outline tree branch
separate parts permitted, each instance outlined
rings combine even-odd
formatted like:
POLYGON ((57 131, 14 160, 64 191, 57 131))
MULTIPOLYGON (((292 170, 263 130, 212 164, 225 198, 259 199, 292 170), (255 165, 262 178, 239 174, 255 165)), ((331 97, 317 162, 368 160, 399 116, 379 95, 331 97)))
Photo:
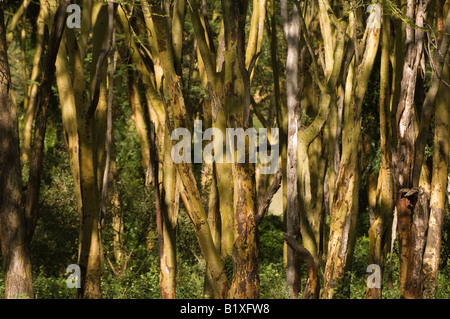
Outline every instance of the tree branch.
MULTIPOLYGON (((106 157, 104 170, 103 177, 103 181, 101 203, 101 224, 103 229, 104 216, 106 215, 107 203, 106 205, 107 200, 108 184, 110 168, 111 160, 112 138, 112 111, 114 95, 113 91, 113 87, 116 58, 115 52, 114 48, 110 50, 109 81, 108 93, 107 114, 107 123, 106 140, 107 144, 106 151, 106 157)), ((115 41, 115 34, 113 31, 113 45, 115 41)))
POLYGON ((275 175, 271 184, 265 195, 263 200, 259 206, 258 209, 257 213, 255 216, 255 224, 258 225, 260 224, 268 209, 274 196, 278 190, 281 186, 282 177, 282 173, 281 168, 279 168, 275 175))
POLYGON ((308 33, 304 19, 302 14, 302 9, 299 1, 294 2, 297 6, 299 14, 299 18, 300 26, 305 43, 311 57, 313 73, 315 81, 316 81, 319 88, 322 94, 323 94, 327 93, 327 90, 319 75, 319 69, 314 52, 312 45, 309 38, 308 33))
POLYGON ((100 75, 102 66, 105 59, 109 53, 111 49, 113 43, 114 23, 114 18, 118 4, 114 2, 108 2, 108 40, 104 49, 100 53, 98 60, 97 59, 96 69, 93 80, 95 84, 94 91, 92 99, 91 104, 88 110, 88 117, 92 118, 98 105, 100 86, 100 75))
POLYGON ((189 0, 191 16, 191 18, 197 43, 205 68, 206 74, 207 72, 208 81, 215 82, 216 76, 216 66, 215 62, 214 55, 209 47, 205 37, 205 31, 202 25, 199 14, 199 6, 197 0, 189 0))
POLYGON ((269 127, 268 121, 264 118, 263 114, 262 114, 258 104, 256 102, 252 95, 250 98, 251 102, 251 105, 252 109, 257 117, 260 121, 263 127, 269 127))
POLYGON ((313 257, 309 251, 301 245, 293 235, 285 233, 283 233, 283 238, 286 242, 295 252, 300 258, 302 258, 306 265, 308 270, 308 279, 303 295, 303 299, 314 299, 318 298, 318 281, 317 283, 318 277, 318 268, 315 262, 313 257), (313 282, 316 281, 316 283, 313 282))
POLYGON ((441 75, 445 61, 445 57, 449 49, 450 43, 449 32, 450 34, 450 12, 445 19, 443 37, 438 50, 436 50, 434 60, 434 67, 430 87, 424 101, 421 116, 419 132, 415 145, 415 154, 413 172, 413 186, 416 187, 419 185, 420 175, 424 158, 425 147, 430 125, 430 121, 435 107, 435 101, 441 81, 440 82, 441 75))

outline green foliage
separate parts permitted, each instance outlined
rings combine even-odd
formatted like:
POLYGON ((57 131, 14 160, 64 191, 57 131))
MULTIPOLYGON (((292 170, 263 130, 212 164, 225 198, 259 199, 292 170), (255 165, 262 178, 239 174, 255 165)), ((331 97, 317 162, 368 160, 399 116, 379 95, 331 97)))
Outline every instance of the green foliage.
POLYGON ((268 263, 268 264, 273 263, 273 264, 282 263, 283 259, 283 246, 282 229, 283 227, 281 217, 273 215, 266 215, 263 219, 259 227, 259 261, 261 264, 268 263))
POLYGON ((68 275, 62 273, 56 276, 48 276, 45 271, 45 267, 41 267, 38 271, 34 273, 33 287, 36 300, 37 299, 73 299, 77 298, 77 289, 67 287, 66 280, 68 275))
POLYGON ((206 264, 203 260, 199 260, 197 263, 193 264, 186 262, 178 262, 179 268, 178 267, 176 294, 178 299, 198 299, 202 298, 204 283, 204 276, 206 264))
POLYGON ((286 271, 283 262, 283 243, 282 232, 283 226, 281 216, 267 215, 261 222, 259 229, 259 266, 260 288, 260 298, 276 299, 281 298, 288 298, 289 296, 286 289, 286 271))
POLYGON ((270 263, 260 265, 259 277, 260 279, 260 298, 265 299, 282 299, 289 298, 286 288, 286 271, 284 266, 282 262, 274 263, 270 263))
POLYGON ((115 277, 109 269, 105 269, 105 274, 102 281, 102 297, 106 299, 156 299, 160 297, 159 292, 159 270, 157 256, 152 255, 147 258, 148 264, 145 271, 140 268, 134 269, 135 267, 131 266, 128 270, 125 276, 119 277, 115 277))

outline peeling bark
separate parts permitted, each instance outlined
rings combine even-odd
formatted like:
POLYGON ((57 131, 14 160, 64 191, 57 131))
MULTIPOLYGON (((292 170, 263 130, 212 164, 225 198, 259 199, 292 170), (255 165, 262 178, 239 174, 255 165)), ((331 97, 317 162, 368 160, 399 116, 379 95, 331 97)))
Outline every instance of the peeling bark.
POLYGON ((355 240, 355 230, 358 212, 359 183, 360 179, 359 162, 359 146, 362 142, 361 135, 361 108, 378 47, 380 28, 368 28, 364 54, 359 65, 350 68, 347 78, 346 99, 343 134, 342 147, 342 156, 337 179, 333 207, 331 213, 331 221, 327 260, 325 268, 323 298, 328 299, 334 298, 337 293, 342 293, 343 288, 347 286, 345 282, 345 272, 350 270, 355 240))

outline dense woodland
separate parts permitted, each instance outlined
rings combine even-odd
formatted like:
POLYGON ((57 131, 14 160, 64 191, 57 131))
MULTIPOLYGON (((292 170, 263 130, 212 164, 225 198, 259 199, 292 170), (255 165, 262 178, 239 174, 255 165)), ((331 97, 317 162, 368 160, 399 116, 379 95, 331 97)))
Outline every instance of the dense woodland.
MULTIPOLYGON (((446 0, 279 0, 161 0, 96 1, 92 0, 0 0, 0 237, 1 249, 0 294, 6 298, 299 298, 308 299, 357 298, 450 298, 450 184, 450 53, 450 2, 446 0), (252 163, 250 137, 244 147, 245 161, 217 161, 226 151, 225 140, 206 135, 206 130, 227 136, 228 128, 267 128, 270 155, 277 154, 277 170, 265 175, 263 156, 252 163), (171 133, 179 127, 193 133, 188 145, 197 143, 214 156, 215 161, 194 161, 186 148, 182 149, 183 161, 174 161, 173 152, 180 139, 171 133), (80 272, 71 275, 68 286, 68 265, 78 265, 80 272), (200 119, 203 124, 199 135, 192 132, 200 119)), ((230 154, 239 153, 235 145, 230 154)))

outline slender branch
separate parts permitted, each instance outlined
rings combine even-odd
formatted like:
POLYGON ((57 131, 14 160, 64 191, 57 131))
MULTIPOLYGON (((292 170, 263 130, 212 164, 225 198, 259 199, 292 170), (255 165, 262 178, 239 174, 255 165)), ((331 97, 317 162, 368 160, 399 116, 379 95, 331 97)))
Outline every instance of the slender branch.
POLYGON ((106 256, 106 258, 114 275, 115 278, 121 277, 120 276, 119 272, 115 270, 115 268, 112 263, 108 256, 106 256))
POLYGON ((251 105, 252 109, 257 117, 261 123, 263 127, 269 127, 268 121, 264 118, 263 114, 262 114, 258 104, 256 102, 252 95, 250 98, 251 100, 251 105))
POLYGON ((317 268, 313 258, 311 254, 307 249, 300 245, 300 244, 294 236, 290 234, 284 233, 283 234, 283 238, 290 247, 304 260, 308 268, 312 267, 313 268, 317 268))
POLYGON ((13 41, 14 37, 14 32, 15 32, 19 22, 26 9, 26 5, 27 7, 29 5, 24 1, 13 15, 7 28, 6 37, 7 43, 7 47, 9 47, 10 43, 13 41))
POLYGON ((215 62, 214 55, 207 43, 205 36, 205 31, 202 25, 199 14, 199 6, 197 0, 189 0, 191 16, 191 18, 197 43, 205 68, 209 81, 215 82, 216 78, 216 66, 215 62))
MULTIPOLYGON (((103 220, 106 213, 106 203, 107 199, 108 183, 110 167, 111 159, 112 137, 112 107, 114 95, 113 91, 113 87, 115 66, 115 60, 116 56, 114 48, 110 49, 109 81, 107 111, 107 128, 106 135, 107 141, 106 155, 105 166, 103 176, 103 182, 101 204, 101 221, 103 227, 103 220)), ((113 30, 113 46, 115 41, 115 34, 113 30)))
POLYGON ((114 19, 118 3, 110 2, 108 4, 108 40, 104 49, 100 52, 99 57, 96 64, 96 70, 93 79, 95 85, 92 99, 91 104, 88 110, 88 116, 93 117, 98 104, 99 97, 100 91, 100 82, 101 76, 100 78, 101 69, 103 65, 105 59, 108 55, 112 47, 113 43, 114 23, 114 19))
POLYGON ((280 167, 274 176, 273 180, 262 201, 258 208, 257 214, 255 216, 255 224, 258 225, 260 224, 268 209, 274 196, 278 190, 281 186, 282 176, 282 172, 280 167))
POLYGON ((251 74, 258 58, 261 53, 261 51, 256 53, 255 53, 252 58, 249 65, 248 70, 247 69, 248 74, 251 74))
POLYGON ((150 122, 150 157, 149 161, 148 170, 152 176, 152 180, 154 181, 155 203, 156 215, 156 219, 158 238, 159 250, 159 254, 162 253, 164 241, 162 223, 163 223, 162 216, 162 205, 160 192, 159 187, 159 170, 157 148, 157 136, 155 132, 155 126, 153 122, 150 122))
POLYGON ((301 6, 300 2, 296 1, 295 0, 295 4, 296 4, 298 8, 300 25, 302 32, 303 37, 305 41, 305 44, 308 50, 311 57, 312 63, 313 74, 319 88, 322 94, 325 94, 327 90, 319 75, 319 69, 314 51, 308 35, 308 33, 304 19, 302 13, 301 6))
MULTIPOLYGON (((433 60, 433 55, 431 54, 431 50, 430 46, 432 43, 432 41, 429 33, 427 33, 428 41, 427 46, 425 46, 425 50, 429 58, 430 66, 433 72, 442 83, 443 84, 449 88, 450 88, 450 83, 449 83, 440 76, 437 71, 436 68, 435 64, 433 60)), ((432 44, 436 51, 437 50, 436 54, 439 54, 444 59, 446 55, 439 51, 438 45, 432 44)), ((450 62, 443 60, 445 61, 443 62, 448 64, 450 62)))
POLYGON ((283 233, 283 238, 286 242, 294 251, 300 258, 302 258, 306 265, 308 270, 308 279, 303 295, 303 299, 314 299, 318 298, 318 267, 313 257, 309 251, 301 245, 293 235, 285 233, 283 233))
POLYGON ((353 41, 355 56, 355 65, 359 65, 359 56, 357 36, 357 14, 356 1, 354 0, 352 2, 353 6, 352 10, 353 14, 353 41))

